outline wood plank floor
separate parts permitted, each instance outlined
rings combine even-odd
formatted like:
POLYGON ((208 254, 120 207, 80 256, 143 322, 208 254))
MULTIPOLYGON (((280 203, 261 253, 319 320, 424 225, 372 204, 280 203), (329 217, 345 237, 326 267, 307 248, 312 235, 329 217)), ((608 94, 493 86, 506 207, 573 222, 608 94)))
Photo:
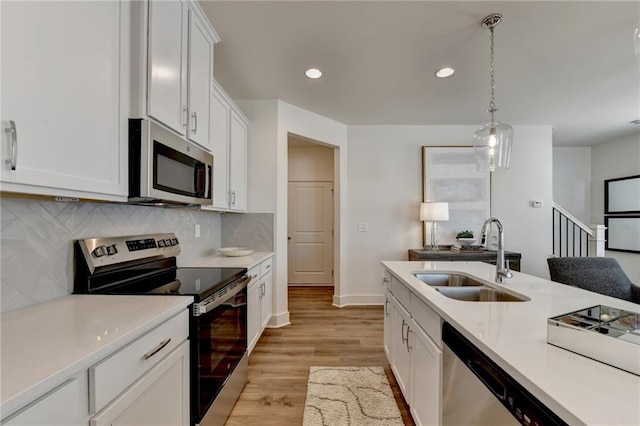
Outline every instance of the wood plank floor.
POLYGON ((267 425, 302 425, 309 366, 380 366, 384 367, 406 425, 414 425, 405 402, 390 369, 383 347, 383 306, 359 306, 340 308, 332 306, 333 287, 289 287, 289 308, 291 325, 276 329, 266 329, 250 357, 248 382, 227 421, 226 426, 267 425))

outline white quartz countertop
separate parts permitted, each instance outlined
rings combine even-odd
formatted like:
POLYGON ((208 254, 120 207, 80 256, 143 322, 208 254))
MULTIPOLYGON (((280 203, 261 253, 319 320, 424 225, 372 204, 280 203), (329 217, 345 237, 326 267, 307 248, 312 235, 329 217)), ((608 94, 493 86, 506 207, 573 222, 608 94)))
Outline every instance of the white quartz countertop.
POLYGON ((202 267, 241 268, 245 268, 249 269, 261 263, 265 260, 273 256, 273 252, 263 251, 256 251, 249 255, 238 257, 229 257, 218 253, 200 258, 184 263, 179 264, 180 267, 193 267, 197 268, 202 267))
MULTIPOLYGON (((463 334, 540 400, 569 424, 608 425, 640 425, 640 377, 546 343, 547 319, 556 316, 599 304, 640 312, 640 305, 609 297, 517 272, 502 285, 494 282, 495 266, 478 262, 418 262, 384 261, 383 265, 396 277, 411 287, 420 298, 463 334), (530 298, 528 302, 466 302, 448 298, 411 275, 417 271, 446 272, 461 272, 487 281, 492 285, 522 294, 530 298)), ((637 357, 640 363, 640 348, 637 357)))
POLYGON ((192 296, 128 296, 106 295, 72 295, 0 315, 1 412, 4 417, 63 382, 71 376, 79 372, 185 309, 193 302, 192 296))

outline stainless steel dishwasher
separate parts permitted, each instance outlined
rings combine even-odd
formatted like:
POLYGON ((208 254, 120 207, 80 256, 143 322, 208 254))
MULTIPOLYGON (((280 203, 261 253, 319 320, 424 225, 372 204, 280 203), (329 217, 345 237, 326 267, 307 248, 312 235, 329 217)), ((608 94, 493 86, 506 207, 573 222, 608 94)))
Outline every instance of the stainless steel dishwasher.
POLYGON ((567 424, 490 359, 452 326, 445 322, 442 330, 443 350, 443 409, 442 422, 444 426, 479 425, 495 426, 518 425, 534 426, 551 425, 565 425, 567 424))

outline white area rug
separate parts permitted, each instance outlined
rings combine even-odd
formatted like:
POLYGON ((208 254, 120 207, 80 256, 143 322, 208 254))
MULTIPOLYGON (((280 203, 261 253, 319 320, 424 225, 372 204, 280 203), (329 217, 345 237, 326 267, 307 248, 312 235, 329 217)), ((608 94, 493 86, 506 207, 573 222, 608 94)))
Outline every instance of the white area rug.
POLYGON ((385 374, 383 367, 310 367, 310 371, 304 413, 303 426, 400 426, 404 425, 400 412, 397 406, 390 386, 385 374))

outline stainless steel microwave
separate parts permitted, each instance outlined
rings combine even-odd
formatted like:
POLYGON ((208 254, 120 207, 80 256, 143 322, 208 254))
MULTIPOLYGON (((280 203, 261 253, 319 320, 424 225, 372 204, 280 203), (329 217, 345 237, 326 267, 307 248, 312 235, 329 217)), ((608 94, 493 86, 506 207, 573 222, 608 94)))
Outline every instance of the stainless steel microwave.
POLYGON ((129 119, 129 202, 141 204, 194 204, 203 205, 212 204, 212 180, 213 156, 204 150, 195 146, 150 120, 142 119, 129 119))

